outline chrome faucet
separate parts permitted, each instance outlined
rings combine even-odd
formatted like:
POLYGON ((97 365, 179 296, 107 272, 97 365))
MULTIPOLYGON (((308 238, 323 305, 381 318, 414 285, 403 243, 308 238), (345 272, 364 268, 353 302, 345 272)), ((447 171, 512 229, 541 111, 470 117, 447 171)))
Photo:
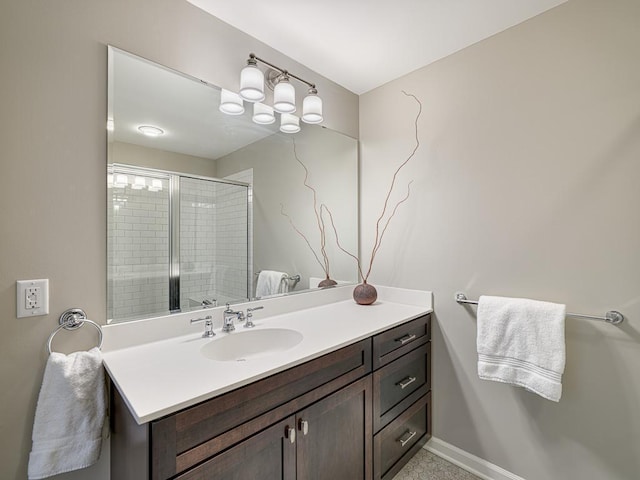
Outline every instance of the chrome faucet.
POLYGON ((229 303, 227 303, 226 308, 223 313, 223 326, 222 331, 227 333, 231 332, 235 330, 234 319, 239 319, 237 320, 242 321, 245 319, 243 311, 234 311, 230 309, 229 303))

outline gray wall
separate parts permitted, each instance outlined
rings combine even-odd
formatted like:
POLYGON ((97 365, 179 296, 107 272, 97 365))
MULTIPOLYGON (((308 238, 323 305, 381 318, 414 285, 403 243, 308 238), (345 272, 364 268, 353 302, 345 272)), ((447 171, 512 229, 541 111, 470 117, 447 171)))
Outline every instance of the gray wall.
MULTIPOLYGON (((0 178, 0 225, 0 319, 2 330, 0 337, 0 479, 25 479, 34 411, 46 358, 45 343, 61 312, 70 307, 84 307, 90 318, 104 323, 106 312, 106 168, 107 43, 226 88, 237 88, 238 76, 249 52, 254 52, 306 78, 315 78, 326 104, 326 125, 356 137, 358 129, 358 97, 182 0, 117 0, 108 2, 92 0, 64 0, 53 2, 30 0, 3 0, 0 4, 0 58, 3 72, 0 76, 0 136, 2 171, 0 178), (50 315, 16 320, 16 279, 50 278, 50 315)), ((89 330, 56 337, 56 349, 68 351, 89 347, 94 340, 89 330)), ((108 478, 105 458, 100 466, 63 478, 102 480, 108 478)))
POLYGON ((394 168, 412 149, 415 104, 401 93, 402 88, 417 95, 425 105, 419 128, 422 147, 399 181, 400 187, 413 178, 412 195, 396 217, 377 257, 370 283, 434 290, 436 319, 434 334, 434 436, 531 480, 637 479, 640 471, 640 377, 637 370, 640 363, 640 215, 640 61, 640 3, 635 0, 575 0, 360 97, 360 129, 362 168, 362 252, 370 251, 374 220, 394 168), (475 308, 465 308, 452 301, 456 290, 464 290, 471 299, 481 294, 519 296, 566 303, 569 311, 602 314, 609 309, 619 309, 629 318, 621 328, 587 320, 567 319, 567 362, 562 399, 557 405, 518 388, 476 379, 475 308))
MULTIPOLYGON (((305 241, 295 231, 287 218, 280 213, 281 204, 299 231, 303 232, 321 260, 319 229, 313 208, 313 193, 304 185, 305 171, 294 158, 291 136, 284 135, 272 135, 236 151, 216 161, 218 176, 223 177, 244 169, 253 169, 254 261, 255 271, 265 270, 279 270, 301 275, 301 282, 295 286, 295 290, 309 289, 309 276, 324 278, 324 273, 305 241)), ((323 202, 331 210, 343 247, 357 254, 358 166, 357 140, 323 128, 302 125, 302 131, 295 135, 297 155, 309 170, 308 183, 316 189, 318 209, 323 202)), ((334 280, 356 282, 358 275, 355 261, 336 248, 335 236, 328 217, 325 212, 326 250, 330 262, 329 273, 334 280)))

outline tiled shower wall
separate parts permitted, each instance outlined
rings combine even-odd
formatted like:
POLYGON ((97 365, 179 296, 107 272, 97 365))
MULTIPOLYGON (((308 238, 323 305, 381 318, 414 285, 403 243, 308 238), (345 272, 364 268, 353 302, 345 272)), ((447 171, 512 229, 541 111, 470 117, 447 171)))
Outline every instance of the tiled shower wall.
MULTIPOLYGON (((203 300, 216 300, 219 304, 248 297, 248 187, 183 177, 180 181, 180 308, 186 310, 200 306, 203 300)), ((109 268, 108 317, 113 319, 139 317, 166 313, 169 309, 169 180, 164 179, 162 191, 153 192, 147 189, 133 190, 129 184, 123 188, 110 188, 112 212, 108 217, 108 264, 109 268)))
POLYGON ((162 179, 163 189, 156 192, 145 189, 134 190, 130 184, 125 187, 113 187, 108 190, 112 200, 109 206, 111 210, 108 216, 108 302, 108 318, 114 319, 164 313, 168 310, 169 286, 169 185, 167 179, 162 179))

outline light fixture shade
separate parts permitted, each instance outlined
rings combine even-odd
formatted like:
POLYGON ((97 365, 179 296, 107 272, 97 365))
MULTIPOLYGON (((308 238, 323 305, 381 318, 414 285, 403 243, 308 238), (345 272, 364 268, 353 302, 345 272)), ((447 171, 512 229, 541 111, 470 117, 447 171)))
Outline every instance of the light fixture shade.
POLYGON ((151 185, 149 185, 148 190, 154 192, 160 191, 163 189, 162 185, 162 181, 159 179, 152 179, 151 181, 151 185))
POLYGON ((312 124, 317 124, 323 122, 323 108, 322 99, 317 95, 317 91, 315 89, 311 89, 308 95, 303 99, 303 110, 302 119, 305 123, 312 124))
POLYGON ((234 115, 240 115, 244 113, 244 107, 242 98, 236 93, 222 88, 220 98, 220 103, 219 110, 225 114, 234 115))
POLYGON ((286 133, 296 133, 300 131, 299 120, 297 116, 291 114, 285 113, 281 115, 281 120, 280 131, 286 133))
POLYGON ((250 63, 241 71, 240 88, 240 96, 245 100, 252 102, 259 102, 265 99, 264 88, 264 73, 254 64, 250 63))
POLYGON ((136 176, 134 180, 134 182, 131 186, 131 188, 137 190, 144 189, 146 186, 146 182, 145 178, 140 176, 136 176))
POLYGON ((280 113, 293 113, 296 111, 295 98, 295 89, 286 75, 283 75, 279 82, 274 86, 274 104, 273 106, 276 111, 280 113))
POLYGON ((267 105, 260 103, 254 103, 253 110, 253 115, 252 119, 254 123, 261 124, 271 124, 275 122, 275 117, 273 108, 267 105))
POLYGON ((123 174, 117 174, 115 178, 114 185, 114 187, 123 188, 127 186, 128 184, 128 179, 127 175, 123 174))

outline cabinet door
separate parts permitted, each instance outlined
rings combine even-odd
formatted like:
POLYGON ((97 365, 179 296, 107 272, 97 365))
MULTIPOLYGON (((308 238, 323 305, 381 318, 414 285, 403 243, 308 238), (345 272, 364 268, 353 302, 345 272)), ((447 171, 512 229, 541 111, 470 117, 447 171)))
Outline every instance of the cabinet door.
POLYGON ((372 441, 371 378, 367 376, 296 414, 298 432, 297 447, 297 480, 370 480, 372 476, 372 441))
POLYGON ((296 452, 295 438, 296 440, 295 417, 292 416, 251 437, 228 450, 213 457, 197 467, 177 477, 176 480, 247 480, 251 479, 272 480, 295 480, 296 452))

